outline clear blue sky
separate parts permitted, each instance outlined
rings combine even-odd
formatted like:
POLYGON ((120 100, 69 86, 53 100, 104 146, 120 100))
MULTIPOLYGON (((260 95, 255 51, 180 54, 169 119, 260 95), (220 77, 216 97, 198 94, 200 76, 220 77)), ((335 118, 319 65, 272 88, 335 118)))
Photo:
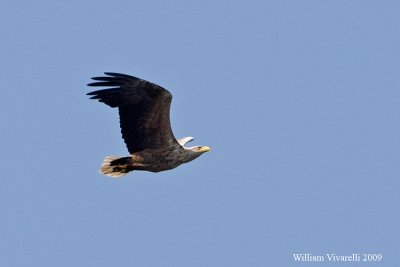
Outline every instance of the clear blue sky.
POLYGON ((225 1, 6 1, 0 9, 1 103, 0 266, 197 266, 201 267, 214 266, 306 266, 293 261, 293 253, 326 254, 383 253, 384 259, 378 266, 394 266, 399 263, 399 231, 400 74, 400 2, 394 1, 225 1), (195 144, 212 146, 212 152, 169 172, 155 173, 135 172, 117 181, 98 174, 98 168, 105 155, 127 155, 119 130, 117 111, 97 102, 88 100, 86 83, 106 71, 121 72, 144 78, 168 88, 174 95, 171 118, 176 137, 195 136, 195 144))

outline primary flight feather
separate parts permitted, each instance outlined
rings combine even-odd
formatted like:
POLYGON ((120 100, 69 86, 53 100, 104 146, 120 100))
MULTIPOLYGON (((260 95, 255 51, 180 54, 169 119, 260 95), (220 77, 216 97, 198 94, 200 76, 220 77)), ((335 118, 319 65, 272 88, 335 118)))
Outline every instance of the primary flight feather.
POLYGON ((105 72, 107 76, 91 78, 96 81, 87 85, 89 86, 102 87, 109 87, 106 89, 99 90, 88 93, 91 97, 113 108, 118 107, 120 120, 121 133, 129 152, 131 155, 127 157, 117 157, 109 156, 104 159, 100 169, 100 173, 113 177, 119 177, 133 170, 139 170, 157 172, 169 170, 195 159, 205 152, 211 151, 208 146, 202 146, 184 147, 186 143, 192 141, 193 137, 187 137, 176 140, 173 134, 170 123, 170 108, 172 97, 171 93, 167 90, 160 86, 142 79, 124 74, 105 72))

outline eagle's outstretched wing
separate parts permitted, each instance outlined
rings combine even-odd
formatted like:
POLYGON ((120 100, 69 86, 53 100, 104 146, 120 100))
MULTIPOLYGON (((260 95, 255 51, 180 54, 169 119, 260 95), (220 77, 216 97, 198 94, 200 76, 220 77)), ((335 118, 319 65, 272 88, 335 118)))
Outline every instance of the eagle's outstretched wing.
POLYGON ((155 149, 168 148, 172 146, 179 145, 176 140, 173 134, 170 123, 170 107, 172 96, 170 92, 162 87, 147 81, 131 76, 123 74, 106 72, 108 76, 91 78, 97 81, 87 85, 90 86, 109 87, 109 88, 88 93, 92 99, 96 99, 112 107, 118 107, 119 111, 121 132, 130 154, 150 148, 155 149))

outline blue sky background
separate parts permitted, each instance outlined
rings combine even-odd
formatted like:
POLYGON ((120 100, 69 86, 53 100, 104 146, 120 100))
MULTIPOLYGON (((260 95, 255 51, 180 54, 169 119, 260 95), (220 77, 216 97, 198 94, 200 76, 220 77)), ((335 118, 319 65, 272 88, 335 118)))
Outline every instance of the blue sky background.
POLYGON ((0 266, 302 266, 307 266, 293 261, 293 253, 326 254, 383 253, 385 259, 376 266, 394 266, 399 263, 399 228, 400 74, 400 3, 396 1, 72 1, 6 1, 0 11, 1 130, 0 243, 0 266), (98 168, 105 155, 127 155, 119 130, 117 111, 97 102, 88 100, 86 83, 106 71, 122 72, 146 79, 168 88, 174 95, 171 116, 176 137, 195 136, 195 144, 212 146, 212 152, 174 170, 156 174, 137 171, 117 181, 98 174, 98 168))

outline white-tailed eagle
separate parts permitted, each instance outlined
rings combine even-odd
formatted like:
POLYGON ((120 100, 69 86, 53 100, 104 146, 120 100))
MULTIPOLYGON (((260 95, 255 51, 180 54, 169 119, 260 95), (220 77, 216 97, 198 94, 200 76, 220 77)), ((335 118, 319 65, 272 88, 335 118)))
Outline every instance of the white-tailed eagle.
POLYGON ((107 76, 91 78, 96 81, 87 85, 89 86, 102 87, 109 87, 106 89, 90 92, 91 99, 95 99, 113 108, 118 107, 119 112, 121 132, 128 150, 131 155, 127 157, 119 157, 109 156, 104 159, 99 173, 113 177, 119 177, 131 171, 138 170, 154 172, 169 170, 195 159, 205 152, 211 151, 208 146, 199 146, 185 147, 185 144, 193 140, 193 137, 187 137, 176 140, 172 131, 170 123, 170 108, 172 97, 171 93, 167 90, 160 86, 139 78, 123 74, 106 72, 107 76))

